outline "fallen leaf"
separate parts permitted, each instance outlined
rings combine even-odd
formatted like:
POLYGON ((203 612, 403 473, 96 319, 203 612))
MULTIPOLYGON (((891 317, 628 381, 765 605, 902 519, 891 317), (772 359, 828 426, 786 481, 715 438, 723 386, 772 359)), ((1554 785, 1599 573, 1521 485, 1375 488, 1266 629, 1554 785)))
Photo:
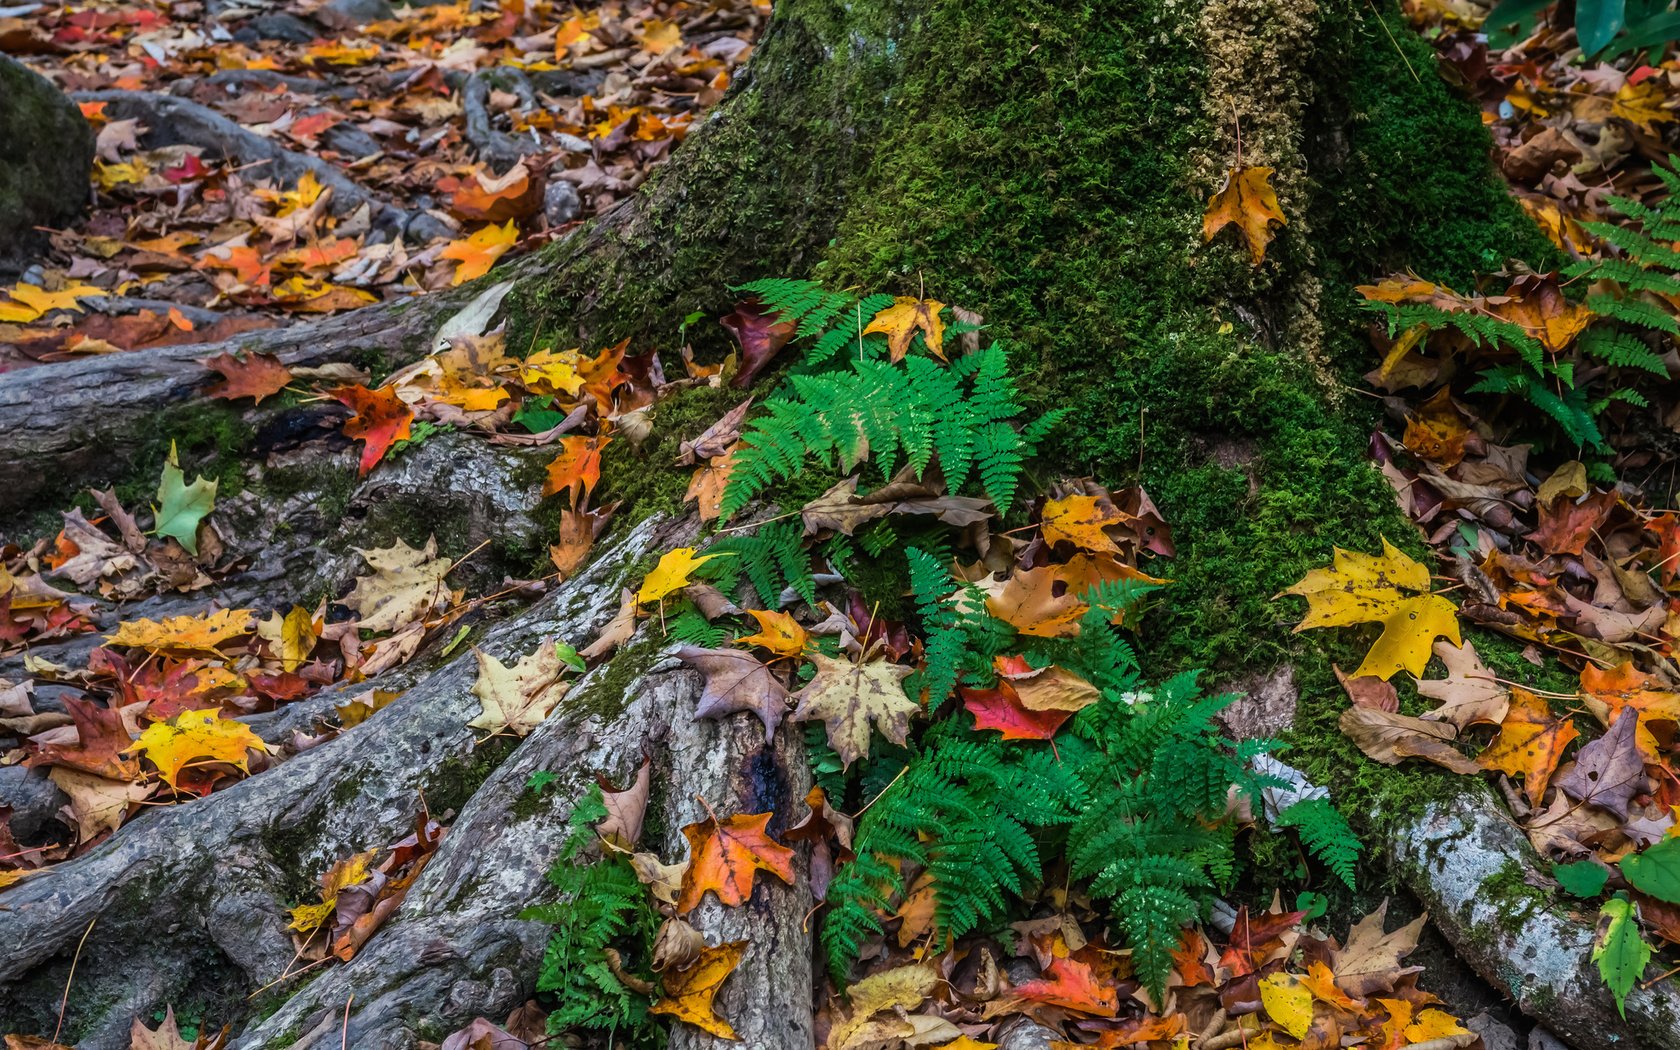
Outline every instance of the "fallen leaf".
POLYGON ((200 523, 213 509, 219 481, 200 477, 188 485, 180 466, 174 441, 163 469, 158 495, 159 502, 153 507, 155 518, 154 532, 161 536, 175 538, 191 555, 198 555, 197 534, 200 523))
POLYGON ((918 963, 891 968, 862 978, 851 984, 847 990, 851 1009, 846 1017, 836 1022, 830 1032, 826 1046, 836 1049, 855 1045, 868 1020, 885 1011, 906 1012, 920 1006, 939 984, 939 976, 932 966, 918 963))
POLYGON ((694 718, 719 718, 735 712, 748 711, 758 716, 765 727, 767 741, 771 740, 787 711, 788 691, 765 664, 749 653, 737 650, 716 650, 684 645, 674 653, 704 675, 704 686, 694 718))
POLYGON ((221 374, 222 378, 204 389, 208 396, 229 400, 250 397, 258 404, 264 399, 280 392, 292 381, 292 374, 274 355, 258 352, 247 352, 243 359, 231 353, 225 352, 204 360, 205 367, 221 374))
POLYGON ((737 645, 757 645, 783 657, 796 657, 801 655, 810 643, 809 633, 790 615, 782 612, 753 609, 748 609, 744 611, 758 622, 760 629, 757 633, 736 638, 733 643, 737 645))
POLYGON ((897 363, 907 355, 912 340, 917 332, 922 332, 927 349, 942 360, 946 359, 943 347, 944 325, 939 315, 946 305, 935 300, 922 300, 911 297, 897 297, 893 305, 880 311, 863 330, 863 334, 881 333, 887 335, 891 362, 897 363))
POLYGON ((178 616, 159 621, 141 619, 119 623, 117 630, 106 637, 106 644, 113 647, 143 648, 149 650, 195 651, 217 653, 219 645, 252 632, 254 614, 249 610, 229 609, 215 611, 199 616, 178 616))
POLYGON ((1420 676, 1427 665, 1435 637, 1445 636, 1457 644, 1460 640, 1456 608, 1446 598, 1430 593, 1429 570, 1383 540, 1384 552, 1380 558, 1336 548, 1331 569, 1312 569, 1300 582, 1282 592, 1307 598, 1309 610, 1294 631, 1371 622, 1381 623, 1384 630, 1353 676, 1372 676, 1386 679, 1403 669, 1420 676))
POLYGON ((1065 721, 1072 716, 1072 712, 1054 709, 1031 711, 1025 708, 1014 688, 1008 680, 1000 680, 994 689, 977 689, 959 685, 958 692, 965 707, 974 717, 976 730, 985 729, 999 730, 1004 740, 1026 739, 1050 740, 1065 721))
POLYGON ((569 490, 572 507, 577 508, 580 498, 587 498, 599 480, 602 463, 602 452, 612 439, 608 436, 568 436, 558 439, 563 450, 547 467, 547 477, 541 494, 545 497, 569 490))
POLYGON ((603 804, 608 814, 595 827, 598 836, 609 844, 627 852, 633 850, 639 840, 651 788, 651 762, 645 758, 629 788, 621 790, 613 789, 603 777, 598 779, 603 804))
POLYGON ((1387 765, 1396 765, 1408 757, 1424 758, 1456 773, 1473 774, 1481 772, 1482 767, 1450 745, 1458 731, 1452 726, 1377 709, 1355 707, 1344 710, 1339 720, 1340 729, 1370 758, 1387 765))
POLYGON ((1624 709, 1633 708, 1641 714, 1636 739, 1646 762, 1656 764, 1662 761, 1659 743, 1651 729, 1657 722, 1680 726, 1680 693, 1664 687, 1664 683, 1653 676, 1639 671, 1630 660, 1606 671, 1589 662, 1581 669, 1580 684, 1582 701, 1605 726, 1610 726, 1624 709))
POLYGON ((1204 242, 1209 242, 1225 226, 1235 223, 1248 245, 1252 264, 1257 266, 1263 261, 1266 249, 1273 235, 1270 224, 1286 225, 1288 220, 1282 211, 1270 182, 1274 169, 1267 167, 1234 167, 1228 170, 1223 186, 1209 198, 1203 221, 1204 242))
POLYGON ((642 582, 636 596, 638 605, 658 601, 688 585, 690 581, 690 574, 702 564, 720 555, 696 556, 696 548, 684 547, 664 553, 655 567, 642 582))
POLYGON ((1513 687, 1510 708, 1494 742, 1478 756, 1477 762, 1484 769, 1496 770, 1524 780, 1524 789, 1532 807, 1540 808, 1551 775, 1561 759, 1564 750, 1579 734, 1568 716, 1554 716, 1543 699, 1519 687, 1513 687))
POLYGON ((365 442, 359 465, 359 474, 364 476, 376 466, 394 441, 410 438, 414 416, 412 409, 400 399, 394 389, 386 387, 375 391, 356 383, 331 389, 325 393, 353 410, 356 414, 343 424, 345 437, 365 442))
POLYGON ((1259 986, 1262 1004, 1268 1017, 1296 1040, 1303 1039, 1313 1023, 1313 992, 1294 975, 1286 973, 1274 973, 1261 980, 1259 986))
POLYGON ((711 891, 724 906, 738 907, 752 896, 755 873, 760 870, 771 872, 790 885, 794 883, 793 851, 770 838, 766 829, 772 813, 754 815, 737 814, 719 823, 714 817, 683 827, 682 831, 690 846, 690 864, 683 880, 682 891, 676 906, 678 914, 687 914, 700 904, 706 892, 711 891))
POLYGON ((630 640, 634 635, 636 627, 636 612, 638 604, 635 593, 626 588, 621 591, 619 610, 592 643, 580 651, 580 656, 589 661, 599 660, 630 640))
POLYGON ((723 983, 740 962, 748 942, 743 940, 705 948, 692 966, 683 970, 665 972, 662 981, 664 995, 648 1009, 650 1013, 671 1016, 720 1038, 732 1040, 738 1038, 728 1022, 715 1014, 713 1001, 723 983))
POLYGON ((1099 502, 1095 497, 1087 495, 1071 495, 1062 499, 1047 501, 1042 510, 1040 523, 1044 541, 1052 546, 1060 542, 1066 542, 1078 548, 1097 553, 1118 553, 1118 547, 1103 530, 1107 526, 1121 522, 1124 518, 1112 505, 1099 502))
POLYGON ((416 550, 399 538, 390 548, 357 549, 373 573, 357 579, 356 586, 339 602, 359 614, 361 627, 376 632, 391 632, 430 613, 439 602, 448 598, 450 593, 444 581, 454 564, 448 559, 436 557, 436 540, 430 538, 422 548, 416 550))
POLYGON ((85 843, 104 833, 116 830, 128 815, 130 810, 151 795, 153 786, 110 779, 63 766, 55 766, 48 772, 52 782, 69 797, 69 807, 76 824, 79 843, 85 843))
POLYGON ((1554 785, 1578 802, 1597 806, 1614 814, 1624 821, 1629 818, 1628 807, 1633 796, 1646 790, 1648 780, 1636 739, 1639 716, 1637 711, 1624 708, 1607 734, 1586 744, 1577 755, 1573 768, 1553 781, 1554 785))
POLYGON ((568 685, 560 680, 566 666, 552 642, 543 642, 531 653, 519 659, 513 668, 509 668, 496 658, 476 649, 479 673, 472 691, 481 701, 482 712, 467 724, 470 728, 486 730, 493 736, 508 731, 519 737, 526 736, 546 719, 567 691, 568 685))
POLYGON ((1424 714, 1424 719, 1449 722, 1461 730, 1476 724, 1499 725, 1504 719, 1509 709, 1509 691, 1483 663, 1469 641, 1457 647, 1441 640, 1434 643, 1434 653, 1446 666, 1447 678, 1438 680, 1422 680, 1417 683, 1418 694, 1440 701, 1441 706, 1424 714))
POLYGON ((809 683, 794 697, 800 702, 792 717, 797 721, 822 720, 827 726, 828 742, 845 765, 868 755, 872 724, 893 742, 903 746, 907 737, 910 716, 919 712, 921 706, 906 696, 901 683, 913 670, 909 667, 880 660, 857 664, 814 652, 810 658, 817 671, 809 683))
POLYGON ((247 751, 268 752, 268 745, 242 722, 221 718, 217 711, 184 711, 167 722, 154 723, 146 728, 128 750, 142 756, 156 766, 162 781, 178 791, 180 774, 190 764, 201 761, 224 762, 244 772, 249 772, 247 751))
POLYGON ((755 300, 738 304, 733 312, 720 318, 719 323, 735 337, 741 348, 741 364, 730 384, 737 389, 745 389, 760 372, 768 365, 795 334, 796 327, 793 323, 780 320, 780 315, 755 300))
POLYGON ((467 237, 450 242, 443 247, 439 254, 440 258, 454 260, 459 263, 450 284, 457 286, 487 273, 496 261, 516 244, 520 235, 516 222, 510 218, 503 226, 487 225, 467 237))
POLYGON ((1388 681, 1375 677, 1351 677, 1344 673, 1338 665, 1332 665, 1333 671, 1354 705, 1392 713, 1398 711, 1398 696, 1396 688, 1388 681))

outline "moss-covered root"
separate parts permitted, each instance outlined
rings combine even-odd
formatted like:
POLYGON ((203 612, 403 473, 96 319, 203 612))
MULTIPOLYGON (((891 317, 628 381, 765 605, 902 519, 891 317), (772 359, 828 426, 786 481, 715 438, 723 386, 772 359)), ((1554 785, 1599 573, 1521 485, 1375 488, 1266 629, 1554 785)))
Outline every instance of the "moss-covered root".
POLYGON ((1484 785, 1478 784, 1448 801, 1430 804, 1420 819, 1396 829, 1390 845, 1404 881, 1415 891, 1462 959, 1514 1000, 1519 1007, 1579 1050, 1621 1050, 1628 1047, 1680 1046, 1680 985, 1666 979, 1631 993, 1622 1015, 1590 960, 1595 931, 1592 917, 1573 914, 1541 886, 1547 881, 1527 840, 1509 821, 1501 804, 1484 785))

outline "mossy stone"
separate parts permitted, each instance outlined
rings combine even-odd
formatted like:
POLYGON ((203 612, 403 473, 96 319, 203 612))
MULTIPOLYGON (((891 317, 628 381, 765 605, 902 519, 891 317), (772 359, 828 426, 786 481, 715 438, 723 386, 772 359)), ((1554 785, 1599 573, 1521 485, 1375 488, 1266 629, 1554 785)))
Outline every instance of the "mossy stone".
POLYGON ((14 60, 0 54, 0 140, 7 144, 8 158, 0 167, 0 271, 23 266, 25 250, 41 241, 36 226, 60 226, 80 213, 86 200, 94 152, 94 134, 76 105, 45 79, 14 60))

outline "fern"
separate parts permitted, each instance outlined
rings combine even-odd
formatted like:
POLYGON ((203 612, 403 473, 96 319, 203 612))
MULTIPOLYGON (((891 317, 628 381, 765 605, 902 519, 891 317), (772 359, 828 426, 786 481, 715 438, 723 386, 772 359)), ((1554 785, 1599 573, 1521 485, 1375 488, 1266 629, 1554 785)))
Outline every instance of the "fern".
POLYGON ((816 605, 816 586, 810 566, 810 555, 805 546, 802 527, 797 521, 767 522, 754 534, 729 536, 712 543, 707 549, 707 554, 734 554, 733 558, 722 558, 707 562, 698 573, 704 578, 733 580, 737 574, 744 574, 757 597, 759 608, 772 609, 780 607, 783 590, 790 589, 808 604, 816 605), (718 567, 710 573, 706 571, 712 566, 718 567))
POLYGON ((557 1034, 578 1028, 631 1034, 633 1044, 650 1045, 659 1031, 648 1011, 649 999, 626 986, 609 966, 607 951, 617 945, 634 947, 639 958, 648 958, 658 916, 648 907, 646 891, 623 856, 615 854, 590 865, 581 858, 595 837, 592 828, 608 814, 598 786, 592 786, 570 814, 567 836, 548 878, 560 894, 557 902, 525 908, 519 916, 554 926, 538 975, 537 989, 553 998, 556 1005, 548 1020, 549 1032, 557 1034))
POLYGON ((1021 464, 1037 446, 1008 422, 1020 413, 1003 348, 996 343, 945 368, 926 358, 910 358, 898 365, 859 357, 844 370, 790 377, 792 396, 766 400, 766 414, 755 419, 745 433, 721 505, 722 516, 730 517, 776 481, 799 477, 812 459, 848 472, 865 459, 874 460, 884 477, 890 477, 902 458, 918 475, 936 460, 953 492, 977 471, 981 488, 1003 514, 1012 503, 1021 464))
POLYGON ((665 628, 667 637, 674 641, 703 648, 719 648, 729 637, 729 632, 723 628, 712 624, 696 609, 691 606, 666 619, 665 628))
POLYGON ((1083 786, 1048 747, 1017 747, 967 731, 954 719, 946 719, 927 730, 923 750, 872 804, 857 827, 856 859, 837 874, 829 889, 830 910, 823 923, 822 938, 832 972, 844 975, 866 938, 882 930, 880 915, 905 888, 903 871, 908 864, 924 868, 932 875, 936 928, 941 936, 958 937, 1000 917, 1008 904, 1043 874, 1033 830, 1070 821, 1082 801, 1083 786))
POLYGON ((1324 863, 1351 890, 1356 890, 1355 865, 1360 852, 1360 844, 1342 814, 1325 798, 1310 798, 1296 801, 1281 812, 1275 822, 1278 827, 1292 827, 1296 830, 1303 845, 1324 863))
POLYGON ((925 693, 927 709, 936 711, 958 684, 959 666, 969 646, 965 620, 972 612, 973 601, 964 604, 951 600, 950 595, 958 587, 939 559, 923 551, 912 548, 906 551, 911 589, 923 627, 925 667, 906 681, 906 692, 913 697, 925 693))
POLYGON ((801 279, 769 278, 733 287, 732 290, 752 293, 782 321, 796 324, 794 339, 814 339, 813 345, 806 351, 805 360, 809 365, 825 362, 851 343, 861 340, 861 331, 872 317, 893 303, 894 297, 885 293, 860 297, 848 292, 830 292, 816 282, 801 279))
POLYGON ((1668 379, 1668 371, 1664 360, 1640 339, 1632 334, 1611 330, 1605 327, 1594 327, 1581 335, 1579 345, 1584 353, 1610 366, 1641 369, 1664 379, 1668 379))

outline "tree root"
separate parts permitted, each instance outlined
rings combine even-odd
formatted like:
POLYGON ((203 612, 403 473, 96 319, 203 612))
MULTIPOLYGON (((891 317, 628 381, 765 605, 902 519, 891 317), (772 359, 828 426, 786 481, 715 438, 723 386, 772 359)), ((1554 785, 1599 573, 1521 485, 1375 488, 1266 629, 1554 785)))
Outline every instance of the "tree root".
MULTIPOLYGON (((401 960, 426 986, 425 998, 402 997, 399 980, 385 986, 405 1002, 421 1002, 451 1020, 518 994, 535 970, 520 959, 519 924, 507 918, 532 895, 558 838, 535 833, 543 824, 516 825, 508 810, 526 773, 509 771, 482 800, 473 796, 505 745, 478 742, 466 723, 477 713, 475 657, 465 651, 430 672, 411 666, 367 683, 328 690, 258 727, 271 740, 289 736, 299 719, 370 686, 408 689, 366 723, 206 799, 142 815, 90 852, 12 887, 0 905, 0 939, 9 949, 0 963, 0 1013, 14 1029, 27 1030, 51 997, 36 992, 64 984, 78 939, 88 936, 76 971, 77 1001, 89 1005, 70 1017, 86 1050, 121 1050, 134 1013, 197 994, 236 1012, 243 996, 285 974, 295 955, 285 930, 287 906, 309 898, 312 882, 334 859, 402 836, 424 796, 436 814, 460 808, 444 846, 400 914, 433 924, 413 926, 422 942, 381 935, 368 949, 389 968, 401 960), (500 968, 518 976, 510 985, 442 1001, 431 993, 500 968), (457 955, 416 947, 442 939, 457 955)), ((619 591, 636 560, 663 540, 656 522, 648 521, 605 552, 591 568, 527 610, 498 623, 480 647, 508 660, 556 638, 590 638, 617 608, 619 591)), ((636 738, 656 722, 589 711, 587 681, 563 711, 515 750, 532 770, 564 755, 595 761, 613 732, 636 738)), ((413 1041, 384 1041, 396 1022, 379 995, 359 992, 367 1036, 358 1046, 410 1046, 413 1041)), ((285 1018, 299 1017, 301 1005, 282 1011, 285 1018)), ((322 977, 310 988, 335 986, 322 977)), ((257 1037, 239 1045, 269 1045, 257 1037)))
POLYGON ((1591 960, 1594 937, 1594 916, 1573 913, 1546 888, 1551 883, 1531 845, 1486 786, 1478 783, 1448 801, 1431 804, 1422 817, 1397 831, 1388 842, 1402 878, 1423 902, 1460 957, 1487 981, 1510 996, 1518 1007, 1578 1050, 1613 1050, 1633 1046, 1680 1046, 1680 991, 1668 980, 1635 990, 1627 997, 1624 1020, 1591 960))
POLYGON ((118 90, 76 92, 77 102, 105 102, 107 116, 113 119, 141 119, 150 130, 145 136, 147 146, 186 145, 198 147, 216 157, 233 160, 242 165, 266 164, 260 173, 290 185, 308 172, 334 193, 329 206, 334 215, 347 215, 365 205, 370 209, 374 228, 389 238, 408 237, 422 243, 454 237, 456 231, 447 223, 427 213, 405 209, 382 199, 324 160, 287 149, 207 107, 186 99, 158 93, 118 90))

